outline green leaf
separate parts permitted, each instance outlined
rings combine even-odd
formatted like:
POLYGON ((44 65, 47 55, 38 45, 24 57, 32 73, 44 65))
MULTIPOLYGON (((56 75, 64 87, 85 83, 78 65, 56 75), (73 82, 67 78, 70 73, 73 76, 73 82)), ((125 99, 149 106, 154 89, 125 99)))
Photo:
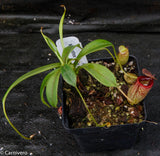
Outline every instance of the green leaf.
POLYGON ((8 117, 6 112, 5 105, 6 99, 11 90, 17 85, 24 80, 28 78, 43 72, 51 69, 56 68, 60 66, 60 63, 53 63, 55 64, 51 64, 40 67, 33 70, 25 74, 20 77, 9 87, 4 96, 2 100, 3 107, 3 111, 5 116, 7 120, 11 126, 22 138, 27 139, 31 139, 29 138, 28 138, 22 135, 11 122, 8 117))
POLYGON ((43 34, 42 30, 41 28, 41 33, 47 44, 50 48, 55 54, 60 61, 62 63, 63 63, 62 60, 62 59, 55 44, 50 38, 43 34))
POLYGON ((57 51, 57 48, 55 44, 50 38, 43 34, 42 30, 41 28, 41 33, 47 44, 53 52, 57 53, 58 49, 57 51))
POLYGON ((71 62, 76 60, 76 58, 68 58, 67 63, 67 64, 71 64, 71 62))
POLYGON ((84 64, 79 68, 83 68, 88 72, 96 79, 101 83, 106 86, 109 87, 115 87, 117 86, 116 77, 114 75, 109 69, 104 66, 100 65, 101 64, 87 63, 89 64, 84 64))
POLYGON ((3 98, 3 103, 5 103, 6 99, 6 98, 11 90, 17 85, 21 82, 28 78, 41 73, 45 71, 50 70, 55 68, 60 67, 60 63, 54 63, 52 64, 46 65, 35 69, 23 75, 16 80, 8 89, 3 98))
POLYGON ((66 10, 65 6, 63 5, 60 6, 64 8, 64 12, 61 18, 59 25, 59 34, 61 43, 63 50, 65 47, 64 48, 63 35, 63 24, 65 16, 66 10))
POLYGON ((96 40, 95 40, 87 44, 81 51, 77 57, 77 59, 74 64, 74 66, 76 66, 81 58, 84 56, 97 51, 102 50, 107 47, 112 46, 114 45, 110 42, 106 40, 102 39, 98 39, 96 40))
POLYGON ((75 72, 71 66, 67 64, 63 65, 65 66, 61 66, 61 73, 64 80, 69 84, 74 87, 76 87, 76 76, 75 72))
POLYGON ((51 106, 56 107, 57 107, 58 100, 57 96, 58 92, 58 87, 59 79, 61 71, 61 69, 59 68, 57 69, 55 69, 49 77, 46 83, 46 95, 47 99, 51 106))
POLYGON ((42 103, 49 107, 50 107, 46 101, 45 102, 44 95, 44 91, 47 84, 48 79, 50 78, 55 71, 53 71, 51 72, 45 76, 45 77, 42 82, 40 90, 40 95, 42 103))
POLYGON ((64 63, 67 63, 68 57, 71 52, 77 47, 81 48, 80 45, 81 44, 76 44, 78 45, 70 46, 66 47, 63 51, 62 55, 62 59, 64 63))

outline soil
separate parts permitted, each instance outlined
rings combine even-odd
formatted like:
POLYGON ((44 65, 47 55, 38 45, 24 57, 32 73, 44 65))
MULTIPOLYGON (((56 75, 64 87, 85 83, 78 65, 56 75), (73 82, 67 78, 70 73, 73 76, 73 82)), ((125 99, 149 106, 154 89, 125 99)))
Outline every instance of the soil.
MULTIPOLYGON (((116 88, 112 87, 107 87, 101 84, 89 74, 86 71, 82 70, 79 73, 77 80, 77 85, 81 92, 92 114, 99 125, 108 127, 116 125, 139 123, 144 120, 144 113, 143 102, 135 105, 130 105, 126 99, 116 88)), ((66 100, 66 104, 68 108, 69 123, 71 128, 76 128, 95 127, 95 123, 92 120, 89 114, 86 110, 82 101, 78 94, 74 88, 64 83, 64 88, 66 100)), ((124 75, 121 71, 119 67, 112 61, 108 60, 109 61, 102 60, 104 61, 97 61, 93 63, 101 64, 107 67, 113 72, 117 79, 118 84, 120 85, 122 90, 127 94, 128 89, 130 85, 126 83, 124 79, 124 75)), ((135 60, 129 60, 127 64, 122 67, 127 72, 133 73, 138 75, 137 66, 135 60)))

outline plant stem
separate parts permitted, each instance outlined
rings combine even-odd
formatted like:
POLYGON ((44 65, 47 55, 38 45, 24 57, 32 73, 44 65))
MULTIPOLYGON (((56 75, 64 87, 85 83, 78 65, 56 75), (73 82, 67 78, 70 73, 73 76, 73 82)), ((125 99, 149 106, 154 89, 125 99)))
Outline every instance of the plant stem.
POLYGON ((83 102, 85 107, 90 115, 93 121, 96 125, 97 128, 98 125, 95 119, 89 109, 82 95, 77 86, 75 87, 81 98, 83 102))
POLYGON ((107 51, 111 56, 113 58, 114 62, 117 62, 115 58, 108 48, 104 48, 106 51, 107 49, 107 51))
POLYGON ((158 123, 153 121, 145 120, 143 120, 149 123, 151 123, 157 125, 158 125, 158 123))
POLYGON ((114 52, 115 58, 116 56, 116 61, 119 65, 121 70, 125 73, 125 72, 122 67, 122 65, 121 65, 117 56, 116 51, 114 46, 112 46, 114 52))
POLYGON ((122 91, 120 87, 117 87, 118 90, 124 95, 127 100, 133 103, 133 101, 122 91))

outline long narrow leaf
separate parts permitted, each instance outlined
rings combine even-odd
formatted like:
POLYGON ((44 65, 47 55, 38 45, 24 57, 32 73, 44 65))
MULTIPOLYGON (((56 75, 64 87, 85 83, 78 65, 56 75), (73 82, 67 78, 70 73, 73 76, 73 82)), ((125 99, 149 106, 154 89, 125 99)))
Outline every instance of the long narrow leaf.
POLYGON ((61 73, 64 80, 69 84, 74 87, 76 87, 76 76, 75 72, 70 65, 66 64, 65 65, 61 67, 61 73))
POLYGON ((43 37, 47 44, 50 48, 55 54, 57 57, 61 62, 62 64, 62 60, 57 48, 55 44, 50 38, 43 34, 42 29, 41 27, 41 33, 43 37))
POLYGON ((53 71, 51 72, 45 76, 45 77, 42 82, 40 90, 40 95, 42 103, 49 107, 50 107, 46 101, 45 102, 44 95, 44 91, 47 84, 48 79, 52 76, 52 73, 53 75, 55 71, 53 71))
POLYGON ((66 10, 65 6, 63 5, 60 6, 64 8, 64 12, 61 18, 59 25, 59 34, 61 43, 63 50, 65 47, 64 48, 63 35, 63 24, 65 16, 66 10))
POLYGON ((95 40, 87 44, 82 50, 77 57, 77 59, 74 64, 75 67, 77 65, 79 60, 84 56, 89 54, 103 49, 107 47, 113 46, 114 45, 110 42, 106 40, 102 39, 99 39, 95 40))
POLYGON ((59 68, 57 69, 55 69, 52 73, 52 75, 48 78, 46 86, 46 95, 47 99, 51 106, 56 107, 57 107, 58 100, 57 96, 58 88, 59 79, 61 71, 61 69, 59 68))
POLYGON ((71 52, 77 47, 81 48, 80 45, 81 44, 76 44, 78 45, 70 46, 66 47, 63 51, 62 58, 63 62, 67 63, 68 57, 71 52))
POLYGON ((24 80, 30 77, 38 74, 51 69, 55 68, 60 66, 60 63, 53 63, 55 64, 51 64, 40 67, 33 70, 25 74, 20 77, 9 87, 2 100, 3 107, 3 111, 5 116, 7 120, 11 126, 22 138, 27 139, 31 139, 29 138, 28 138, 22 135, 11 122, 8 117, 6 112, 5 105, 6 99, 11 90, 17 85, 24 80))
POLYGON ((96 79, 101 83, 106 86, 109 87, 116 87, 117 85, 116 78, 112 72, 107 68, 106 67, 99 64, 89 63, 88 64, 84 64, 80 67, 86 70, 88 72, 96 79))

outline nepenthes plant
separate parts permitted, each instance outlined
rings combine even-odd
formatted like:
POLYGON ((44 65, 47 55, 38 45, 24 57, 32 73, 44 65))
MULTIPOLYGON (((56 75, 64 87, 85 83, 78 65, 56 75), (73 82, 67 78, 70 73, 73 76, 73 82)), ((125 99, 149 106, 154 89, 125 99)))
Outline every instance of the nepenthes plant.
POLYGON ((71 45, 66 47, 64 46, 63 37, 63 24, 66 12, 65 6, 61 6, 64 8, 64 12, 61 18, 59 25, 59 34, 61 43, 63 50, 62 56, 59 52, 54 42, 48 37, 44 34, 42 29, 42 27, 40 31, 44 39, 49 47, 58 58, 59 62, 46 65, 35 69, 25 74, 20 77, 9 87, 4 96, 2 100, 4 114, 7 120, 11 126, 21 137, 25 139, 29 140, 33 137, 26 137, 18 131, 16 127, 12 123, 8 117, 5 106, 7 96, 11 91, 16 86, 21 82, 33 76, 41 73, 47 71, 51 71, 45 77, 42 82, 40 89, 40 95, 42 103, 48 107, 52 107, 57 108, 58 100, 58 87, 60 76, 61 75, 64 81, 68 84, 75 88, 81 98, 86 109, 90 115, 92 120, 98 128, 99 125, 95 119, 88 107, 77 85, 77 76, 80 70, 83 69, 85 70, 103 85, 109 87, 114 87, 122 93, 127 99, 130 103, 135 104, 133 100, 122 91, 118 84, 115 76, 109 69, 102 65, 93 63, 88 63, 78 66, 78 62, 80 61, 82 57, 97 51, 106 50, 112 57, 118 68, 120 68, 125 75, 131 79, 137 79, 137 76, 127 73, 123 69, 122 65, 128 60, 129 54, 126 47, 122 46, 119 48, 120 54, 117 55, 114 45, 110 42, 106 40, 102 39, 97 39, 89 43, 82 49, 79 44, 75 45, 71 45), (77 47, 81 48, 81 50, 77 57, 73 59, 69 59, 69 54, 77 47), (108 48, 108 47, 112 47, 115 57, 108 48), (44 96, 44 92, 45 94, 47 96, 44 96))

